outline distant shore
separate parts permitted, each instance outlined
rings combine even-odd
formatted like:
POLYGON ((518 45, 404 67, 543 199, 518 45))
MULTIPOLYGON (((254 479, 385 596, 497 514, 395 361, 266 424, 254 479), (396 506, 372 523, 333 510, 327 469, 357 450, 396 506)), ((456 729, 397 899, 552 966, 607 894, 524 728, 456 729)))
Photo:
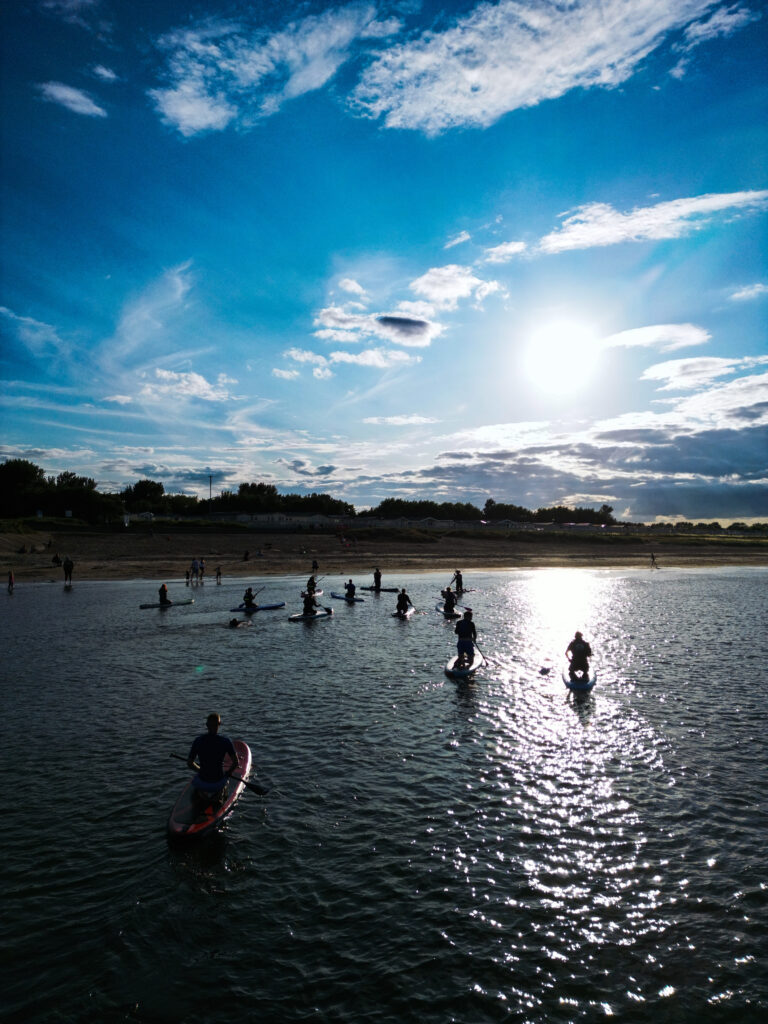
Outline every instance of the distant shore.
POLYGON ((194 558, 205 559, 207 579, 213 578, 218 565, 224 579, 280 575, 309 576, 314 559, 319 563, 319 575, 341 578, 356 577, 359 584, 379 566, 385 583, 403 573, 463 571, 465 577, 473 571, 572 567, 613 569, 650 568, 652 552, 660 569, 678 567, 768 566, 768 542, 764 540, 680 540, 670 536, 629 539, 622 543, 601 543, 602 539, 570 538, 566 541, 539 538, 523 541, 496 535, 469 536, 441 535, 413 537, 410 532, 379 537, 353 532, 345 543, 333 534, 298 532, 253 533, 235 532, 190 532, 136 531, 129 527, 123 532, 0 533, 0 550, 4 574, 12 569, 17 583, 63 580, 63 569, 53 563, 54 555, 74 561, 73 580, 146 580, 163 581, 182 579, 194 558))

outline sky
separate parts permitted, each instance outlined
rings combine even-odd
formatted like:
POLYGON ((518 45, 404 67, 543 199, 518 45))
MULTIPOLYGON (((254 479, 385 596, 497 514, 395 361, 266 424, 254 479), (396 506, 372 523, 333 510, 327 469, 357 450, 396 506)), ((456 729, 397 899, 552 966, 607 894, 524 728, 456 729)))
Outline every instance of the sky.
POLYGON ((100 491, 115 491, 148 476, 170 491, 209 496, 254 480, 286 493, 326 492, 362 510, 390 497, 484 504, 487 499, 530 507, 611 505, 619 521, 768 519, 768 60, 768 9, 758 0, 534 0, 315 3, 83 0, 9 0, 2 8, 0 192, 0 459, 27 458, 53 475, 67 470, 96 479, 100 491))

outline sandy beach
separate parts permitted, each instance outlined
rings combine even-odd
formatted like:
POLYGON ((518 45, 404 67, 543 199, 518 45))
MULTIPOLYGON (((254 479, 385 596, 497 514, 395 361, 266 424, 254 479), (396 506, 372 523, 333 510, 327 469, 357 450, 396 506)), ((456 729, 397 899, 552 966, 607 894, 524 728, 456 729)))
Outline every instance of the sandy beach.
POLYGON ((353 534, 346 546, 333 534, 213 532, 163 533, 161 529, 140 532, 127 528, 124 532, 0 533, 0 548, 4 574, 13 569, 16 583, 63 580, 63 570, 52 562, 55 555, 74 561, 73 580, 144 579, 158 581, 182 580, 194 557, 206 561, 206 576, 212 578, 218 565, 224 578, 246 578, 270 575, 309 575, 314 558, 319 564, 319 575, 333 577, 357 577, 358 584, 378 566, 386 581, 404 573, 444 570, 449 575, 458 567, 466 576, 473 571, 528 569, 550 567, 649 568, 652 551, 659 567, 768 566, 767 540, 684 543, 673 537, 650 537, 622 543, 591 542, 578 538, 562 543, 545 539, 526 541, 507 539, 504 535, 403 537, 379 538, 353 534))

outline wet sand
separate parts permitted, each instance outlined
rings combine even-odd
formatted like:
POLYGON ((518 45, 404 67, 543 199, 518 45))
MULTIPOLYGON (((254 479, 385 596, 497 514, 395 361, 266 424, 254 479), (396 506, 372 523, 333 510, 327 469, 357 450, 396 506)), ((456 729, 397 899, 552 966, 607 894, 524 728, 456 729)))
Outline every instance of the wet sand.
POLYGON ((141 580, 168 581, 182 579, 193 558, 205 558, 207 578, 212 578, 218 565, 224 578, 252 578, 268 575, 310 575, 313 558, 319 563, 319 575, 331 577, 356 577, 356 582, 365 584, 377 565, 382 571, 384 584, 405 572, 445 571, 449 577, 457 567, 468 577, 473 571, 530 569, 547 567, 650 568, 650 554, 654 551, 659 569, 681 567, 768 566, 767 540, 683 543, 672 537, 639 538, 625 543, 591 543, 580 538, 561 543, 545 539, 527 541, 511 540, 502 535, 476 537, 433 535, 418 540, 410 536, 378 538, 352 534, 346 546, 335 535, 300 532, 268 533, 216 532, 185 533, 141 532, 127 528, 124 532, 0 533, 0 555, 4 574, 13 569, 17 585, 34 581, 63 581, 63 569, 52 564, 55 553, 74 562, 73 580, 141 580))

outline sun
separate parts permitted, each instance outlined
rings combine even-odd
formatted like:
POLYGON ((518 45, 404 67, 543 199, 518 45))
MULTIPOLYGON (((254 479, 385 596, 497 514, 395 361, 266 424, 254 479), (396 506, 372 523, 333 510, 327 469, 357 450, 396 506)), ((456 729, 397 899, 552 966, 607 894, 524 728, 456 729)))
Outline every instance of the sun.
POLYGON ((523 371, 526 380, 542 393, 554 395, 563 395, 582 391, 591 378, 596 366, 600 351, 599 340, 594 328, 585 322, 568 318, 562 318, 543 323, 534 328, 527 337, 522 351, 523 371))

